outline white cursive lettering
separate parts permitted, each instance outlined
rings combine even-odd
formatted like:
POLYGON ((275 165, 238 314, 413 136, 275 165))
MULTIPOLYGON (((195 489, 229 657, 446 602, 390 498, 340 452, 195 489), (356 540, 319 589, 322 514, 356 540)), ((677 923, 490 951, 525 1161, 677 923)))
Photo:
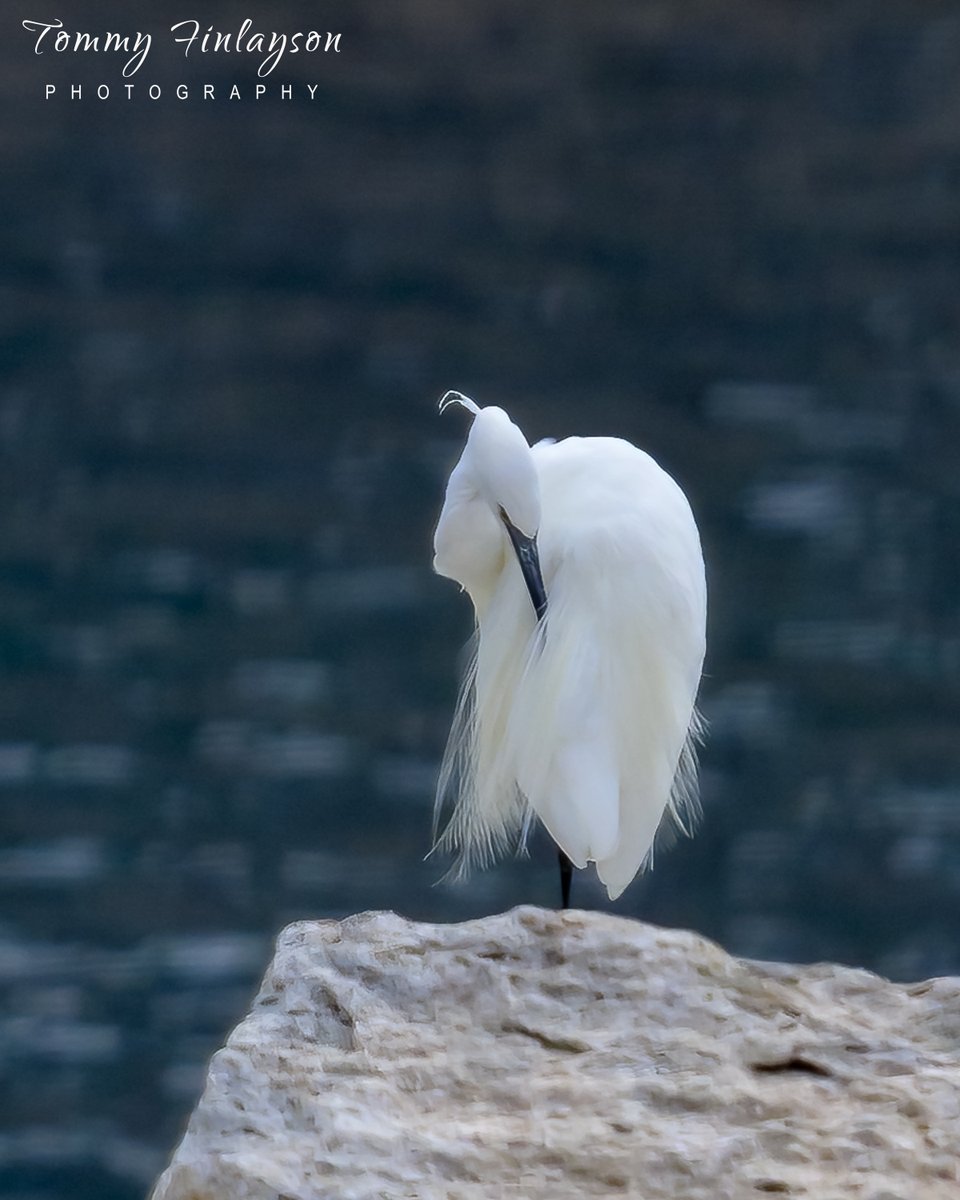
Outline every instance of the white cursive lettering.
POLYGON ((122 35, 118 33, 91 34, 86 32, 70 33, 64 29, 62 20, 48 22, 23 20, 22 25, 28 31, 36 34, 35 54, 42 54, 44 40, 51 31, 56 31, 51 43, 55 52, 90 53, 123 53, 129 56, 122 70, 123 77, 130 77, 138 71, 149 53, 152 42, 152 34, 138 32, 134 35, 122 35))

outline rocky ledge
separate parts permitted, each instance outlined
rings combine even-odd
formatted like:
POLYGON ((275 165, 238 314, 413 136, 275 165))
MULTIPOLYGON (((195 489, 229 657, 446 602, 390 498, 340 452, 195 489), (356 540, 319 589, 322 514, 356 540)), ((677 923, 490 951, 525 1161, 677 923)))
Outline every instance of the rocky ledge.
POLYGON ((960 1190, 960 978, 900 986, 861 970, 832 965, 794 966, 738 960, 702 938, 601 914, 523 909, 458 925, 420 925, 390 913, 365 913, 340 922, 299 923, 286 928, 252 1009, 211 1062, 205 1091, 151 1200, 365 1200, 369 1197, 565 1199, 625 1196, 654 1200, 735 1200, 772 1194, 823 1200, 956 1200, 960 1190))

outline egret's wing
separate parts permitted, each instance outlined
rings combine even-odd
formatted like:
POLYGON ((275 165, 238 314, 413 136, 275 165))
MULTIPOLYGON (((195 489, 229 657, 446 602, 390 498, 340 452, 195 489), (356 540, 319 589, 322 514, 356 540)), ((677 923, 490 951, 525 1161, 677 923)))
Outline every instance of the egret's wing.
POLYGON ((598 717, 582 724, 578 730, 563 742, 553 757, 541 791, 531 802, 537 814, 553 838, 577 867, 585 867, 588 861, 603 860, 615 850, 619 839, 619 800, 620 784, 615 751, 610 727, 598 717))
MULTIPOLYGON (((615 439, 570 439, 538 452, 545 511, 541 548, 549 605, 547 639, 566 649, 562 672, 589 696, 582 727, 591 755, 572 762, 560 756, 564 772, 583 794, 579 800, 569 795, 563 804, 588 824, 600 850, 590 856, 613 899, 650 860, 651 848, 666 811, 680 828, 690 828, 696 810, 693 744, 689 738, 704 649, 705 594, 699 537, 687 501, 673 480, 641 451, 615 439), (608 811, 611 773, 603 765, 612 755, 618 787, 615 845, 598 836, 611 827, 608 811), (601 723, 605 734, 599 738, 590 717, 601 723), (584 668, 585 647, 592 659, 590 670, 584 668)), ((551 734, 560 748, 571 734, 557 724, 551 734)), ((530 800, 547 811, 551 801, 530 800)))

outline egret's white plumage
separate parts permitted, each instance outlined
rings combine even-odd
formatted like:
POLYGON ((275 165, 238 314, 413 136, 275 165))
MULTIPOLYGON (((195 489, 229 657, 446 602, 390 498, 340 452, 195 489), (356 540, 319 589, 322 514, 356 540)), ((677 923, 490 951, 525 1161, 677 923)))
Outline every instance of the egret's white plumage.
POLYGON ((695 703, 704 655, 706 603, 703 559, 696 524, 681 488, 647 454, 620 438, 574 438, 531 446, 501 408, 481 408, 452 393, 474 416, 465 448, 450 477, 434 540, 436 572, 460 582, 474 602, 477 624, 474 652, 461 691, 438 785, 438 812, 450 800, 454 809, 439 843, 457 852, 461 869, 484 864, 503 850, 521 847, 535 815, 576 867, 593 860, 611 898, 618 896, 651 857, 654 840, 665 814, 674 827, 690 833, 697 816, 695 748, 700 729, 695 703), (537 546, 547 611, 538 621, 529 560, 522 570, 519 543, 537 546))

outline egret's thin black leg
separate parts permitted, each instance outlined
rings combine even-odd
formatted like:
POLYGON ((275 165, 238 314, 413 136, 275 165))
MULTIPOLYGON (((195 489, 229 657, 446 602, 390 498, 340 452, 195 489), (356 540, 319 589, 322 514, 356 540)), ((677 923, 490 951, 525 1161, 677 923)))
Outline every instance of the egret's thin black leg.
POLYGON ((569 908, 571 885, 573 868, 571 861, 562 849, 558 848, 558 855, 560 871, 562 902, 562 908, 565 910, 569 908))

